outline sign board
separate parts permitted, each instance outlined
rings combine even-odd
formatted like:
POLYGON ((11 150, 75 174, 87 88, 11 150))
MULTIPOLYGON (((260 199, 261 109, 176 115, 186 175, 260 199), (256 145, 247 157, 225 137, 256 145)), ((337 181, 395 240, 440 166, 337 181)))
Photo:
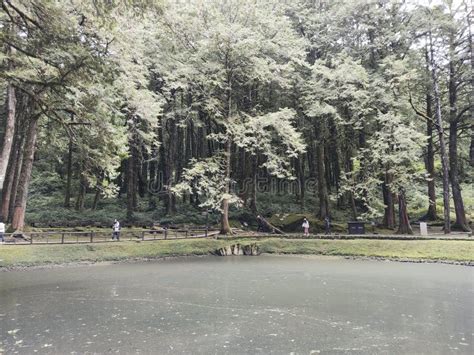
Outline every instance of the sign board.
POLYGON ((348 222, 348 234, 353 235, 360 235, 365 234, 365 222, 357 221, 350 221, 352 222, 348 222))
POLYGON ((422 236, 426 236, 428 235, 427 224, 426 222, 420 222, 420 235, 422 236))

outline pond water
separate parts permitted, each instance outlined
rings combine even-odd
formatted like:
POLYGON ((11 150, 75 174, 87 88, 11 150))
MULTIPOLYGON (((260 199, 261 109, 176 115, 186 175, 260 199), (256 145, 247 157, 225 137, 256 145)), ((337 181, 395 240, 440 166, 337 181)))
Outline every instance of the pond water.
POLYGON ((165 353, 238 354, 246 353, 305 354, 450 354, 474 354, 473 340, 474 322, 474 268, 439 264, 417 264, 288 256, 262 256, 258 257, 218 257, 186 258, 143 263, 85 266, 0 273, 0 354, 82 354, 86 353, 161 354, 165 353))

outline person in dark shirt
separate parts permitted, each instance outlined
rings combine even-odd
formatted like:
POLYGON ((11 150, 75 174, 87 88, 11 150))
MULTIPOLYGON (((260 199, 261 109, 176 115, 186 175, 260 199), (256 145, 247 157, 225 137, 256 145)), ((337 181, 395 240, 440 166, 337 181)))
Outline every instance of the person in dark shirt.
POLYGON ((330 234, 331 232, 331 227, 330 220, 329 216, 326 216, 324 220, 325 224, 325 234, 330 234))
POLYGON ((264 227, 262 219, 260 215, 258 215, 257 218, 258 227, 257 228, 257 232, 262 232, 264 231, 264 227))

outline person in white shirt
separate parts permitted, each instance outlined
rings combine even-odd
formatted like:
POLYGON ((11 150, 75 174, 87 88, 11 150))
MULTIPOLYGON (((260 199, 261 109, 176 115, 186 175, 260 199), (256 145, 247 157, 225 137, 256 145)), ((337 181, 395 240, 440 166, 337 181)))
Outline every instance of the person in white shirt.
POLYGON ((117 239, 115 240, 119 240, 120 234, 120 225, 119 221, 115 219, 113 226, 113 231, 112 240, 117 239))
POLYGON ((304 234, 305 236, 309 236, 309 220, 308 222, 307 218, 304 218, 302 226, 304 230, 304 234))
POLYGON ((4 224, 2 219, 0 217, 0 242, 3 243, 4 241, 5 228, 5 224, 4 224))

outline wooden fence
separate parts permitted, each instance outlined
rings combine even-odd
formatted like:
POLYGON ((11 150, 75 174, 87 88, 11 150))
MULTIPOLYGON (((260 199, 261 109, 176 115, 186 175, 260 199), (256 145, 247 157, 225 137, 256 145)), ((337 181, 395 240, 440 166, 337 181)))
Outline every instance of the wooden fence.
MULTIPOLYGON (((20 234, 4 234, 5 245, 45 244, 71 244, 112 242, 112 231, 102 231, 92 230, 90 231, 82 231, 78 232, 72 231, 25 232, 20 234)), ((148 230, 122 230, 119 235, 119 241, 143 241, 168 240, 198 238, 206 238, 214 235, 218 232, 204 228, 176 229, 171 229, 148 230)))

